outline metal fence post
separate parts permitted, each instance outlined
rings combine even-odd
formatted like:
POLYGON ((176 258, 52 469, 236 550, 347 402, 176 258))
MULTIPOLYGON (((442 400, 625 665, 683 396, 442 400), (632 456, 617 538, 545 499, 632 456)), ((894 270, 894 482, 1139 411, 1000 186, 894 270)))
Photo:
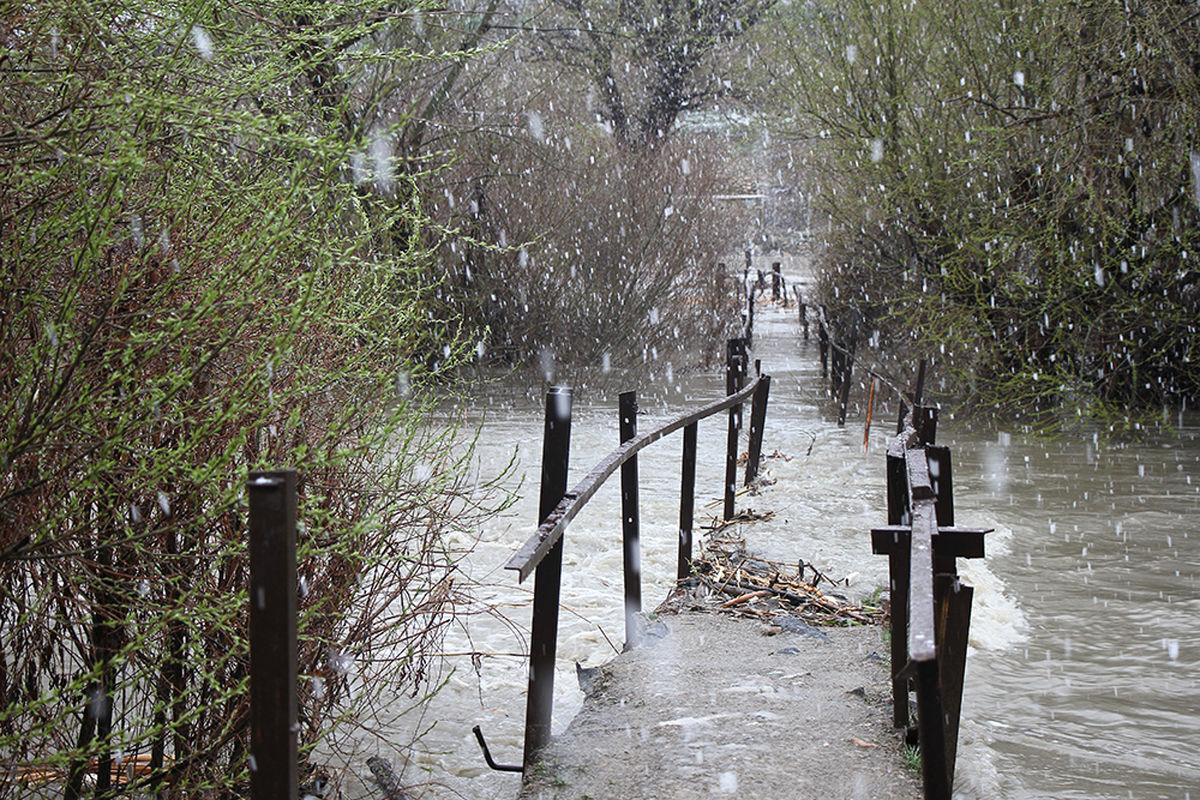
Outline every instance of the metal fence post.
POLYGON ((685 427, 683 435, 683 448, 681 470, 680 515, 679 540, 677 570, 677 580, 684 580, 690 576, 692 565, 692 539, 693 531, 697 441, 698 423, 694 422, 685 427))
POLYGON ((760 381, 754 392, 752 403, 747 463, 744 482, 748 487, 757 477, 761 456, 763 436, 770 383, 770 376, 760 376, 760 381))
POLYGON ((829 335, 823 319, 823 315, 818 315, 818 338, 821 367, 821 378, 824 379, 829 373, 829 335))
MULTIPOLYGON (((641 609, 638 476, 637 458, 635 454, 621 465, 622 531, 624 593, 625 631, 625 644, 627 648, 638 644, 638 615, 641 609)), ((636 436, 637 430, 636 419, 637 411, 636 392, 630 391, 619 395, 619 436, 622 444, 636 436)))
MULTIPOLYGON (((742 405, 738 404, 729 408, 724 497, 724 520, 731 520, 735 514, 735 499, 738 440, 741 426, 742 405)), ((732 339, 727 341, 726 383, 726 394, 733 394, 741 389, 744 371, 746 339, 732 339)))
MULTIPOLYGON (((889 584, 891 647, 891 667, 893 698, 893 723, 898 729, 909 725, 909 679, 903 674, 908 660, 907 644, 909 592, 909 558, 911 534, 907 531, 895 533, 893 547, 889 552, 889 584)), ((886 465, 887 520, 889 525, 909 525, 911 521, 907 470, 904 457, 888 454, 886 465)))
MULTIPOLYGON (((536 569, 530 643, 530 660, 523 765, 526 775, 536 759, 537 754, 550 740, 563 542, 560 537, 536 569)), ((573 393, 570 388, 556 387, 547 392, 545 418, 539 510, 539 522, 549 516, 566 492, 573 393)))
POLYGON ((844 426, 847 412, 853 367, 858 335, 858 327, 856 323, 851 332, 848 349, 843 355, 842 366, 843 373, 840 379, 839 390, 839 408, 838 423, 839 427, 844 426))
POLYGON ((251 800, 294 800, 298 797, 297 712, 297 576, 296 557, 297 477, 294 470, 251 472, 247 485, 249 500, 250 608, 249 612, 251 733, 250 746, 251 800))
POLYGON ((755 304, 757 287, 748 287, 747 296, 747 311, 746 315, 747 319, 743 336, 744 340, 748 346, 752 346, 755 309, 755 304))

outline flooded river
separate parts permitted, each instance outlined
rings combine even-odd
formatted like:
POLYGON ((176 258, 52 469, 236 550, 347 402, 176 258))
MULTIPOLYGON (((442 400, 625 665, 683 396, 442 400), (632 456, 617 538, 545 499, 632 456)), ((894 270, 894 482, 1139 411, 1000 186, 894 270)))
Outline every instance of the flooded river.
MULTIPOLYGON (((958 524, 991 527, 986 562, 963 563, 965 579, 976 587, 958 769, 959 797, 980 798, 1200 798, 1200 631, 1195 618, 1200 609, 1200 420, 1193 414, 1173 418, 1176 433, 1123 447, 1073 436, 1052 444, 997 430, 970 430, 943 416, 938 439, 953 450, 958 524)), ((522 586, 502 565, 535 527, 543 387, 517 388, 469 410, 480 426, 476 469, 486 478, 516 459, 512 482, 521 499, 484 529, 463 569, 477 585, 475 602, 446 641, 451 668, 422 720, 404 714, 386 734, 401 741, 422 730, 421 756, 406 768, 404 779, 433 797, 512 798, 520 776, 487 770, 470 730, 480 723, 498 761, 520 762, 532 579, 522 586)), ((776 512, 773 520, 743 527, 750 548, 785 561, 801 558, 848 585, 842 591, 857 599, 886 584, 886 559, 870 554, 868 530, 884 521, 884 445, 894 426, 894 411, 877 418, 864 453, 862 413, 839 429, 820 382, 816 343, 802 343, 792 311, 760 311, 754 354, 773 378, 765 435, 766 476, 775 482, 756 496, 740 496, 738 506, 776 512)), ((562 731, 582 703, 573 663, 602 664, 623 641, 619 489, 613 479, 567 529, 554 728, 562 731)), ((650 609, 666 595, 674 569, 681 439, 678 433, 642 452, 641 473, 643 598, 650 609)), ((575 392, 570 485, 618 443, 615 397, 582 388, 575 392)), ((641 430, 724 393, 718 373, 681 375, 665 368, 640 388, 641 430)), ((700 423, 696 525, 717 515, 723 470, 724 418, 700 423)))

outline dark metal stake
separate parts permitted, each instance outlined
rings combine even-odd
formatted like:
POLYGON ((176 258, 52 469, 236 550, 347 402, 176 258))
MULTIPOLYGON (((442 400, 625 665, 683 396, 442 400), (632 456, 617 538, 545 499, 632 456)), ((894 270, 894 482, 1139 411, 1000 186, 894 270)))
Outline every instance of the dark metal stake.
POLYGON ((249 616, 251 739, 250 744, 251 800, 294 800, 298 797, 297 714, 297 579, 296 555, 297 479, 295 470, 251 472, 247 486, 249 498, 250 602, 249 616))
POLYGON ((911 518, 909 506, 909 492, 907 480, 907 470, 904 457, 888 455, 886 467, 887 493, 887 517, 889 525, 905 525, 910 524, 911 518))
POLYGON ((913 406, 920 406, 922 402, 926 373, 926 359, 920 359, 918 367, 918 373, 913 396, 913 406))
POLYGON ((922 763, 922 774, 925 800, 950 800, 951 794, 946 759, 946 735, 942 694, 939 684, 939 668, 937 659, 917 662, 918 722, 922 763))
POLYGON ((677 579, 682 580, 690 577, 692 566, 692 536, 693 532, 698 422, 694 422, 684 427, 683 438, 683 449, 681 470, 680 516, 677 579))
POLYGON ((802 327, 804 341, 809 341, 809 325, 807 315, 807 306, 803 299, 803 297, 799 287, 794 287, 799 317, 799 321, 802 327))
POLYGON ((940 598, 938 609, 938 657, 946 723, 945 738, 945 747, 948 779, 952 790, 957 751, 957 744, 969 632, 973 588, 960 582, 955 575, 938 575, 937 580, 940 598))
POLYGON ((949 447, 931 445, 926 447, 931 482, 935 496, 935 506, 938 528, 953 528, 955 524, 951 459, 949 447))
POLYGON ((935 407, 916 405, 912 411, 913 421, 919 443, 925 445, 930 445, 934 444, 936 437, 938 413, 935 407))
POLYGON ((749 287, 747 294, 747 320, 744 335, 744 339, 748 347, 752 346, 755 306, 755 299, 757 291, 757 287, 749 287))
MULTIPOLYGON (((741 426, 742 405, 738 404, 729 408, 724 497, 724 520, 731 520, 735 514, 736 465, 737 461, 738 439, 741 426)), ((726 387, 727 394, 735 394, 741 387, 745 358, 744 351, 746 339, 734 339, 727 341, 726 387)))
POLYGON ((906 728, 909 724, 909 702, 910 680, 906 670, 908 662, 908 619, 909 597, 910 553, 911 534, 906 531, 897 533, 894 548, 889 554, 889 564, 891 619, 891 665, 893 700, 893 725, 898 728, 906 728))
MULTIPOLYGON (((537 759, 537 755, 550 741, 563 541, 560 537, 536 569, 530 644, 530 664, 526 716, 523 766, 527 771, 537 759)), ((554 387, 547 393, 545 416, 539 509, 539 522, 549 516, 566 492, 573 393, 568 387, 554 387)))
POLYGON ((821 378, 824 379, 829 375, 829 339, 828 332, 822 318, 818 319, 818 338, 821 367, 821 378))
MULTIPOLYGON (((905 531, 895 533, 895 540, 889 554, 889 597, 891 609, 891 666, 893 697, 893 725, 904 729, 909 723, 909 678, 903 674, 907 663, 909 588, 909 559, 911 532, 905 531)), ((911 523, 907 471, 904 457, 888 455, 887 460, 887 513, 889 525, 906 525, 911 523)))
POLYGON ((763 436, 770 383, 770 376, 762 376, 753 396, 749 437, 748 456, 744 484, 749 486, 757 476, 761 457, 763 436))
POLYGON ((839 427, 844 426, 847 412, 853 365, 857 342, 857 325, 851 333, 848 351, 843 354, 843 373, 841 378, 838 423, 839 427))
MULTIPOLYGON (((624 600, 626 648, 635 646, 639 643, 638 616, 641 610, 639 507, 637 456, 634 455, 621 465, 622 529, 623 557, 624 600)), ((619 397, 619 436, 622 444, 636 436, 637 431, 636 418, 637 413, 636 392, 623 392, 619 397)))

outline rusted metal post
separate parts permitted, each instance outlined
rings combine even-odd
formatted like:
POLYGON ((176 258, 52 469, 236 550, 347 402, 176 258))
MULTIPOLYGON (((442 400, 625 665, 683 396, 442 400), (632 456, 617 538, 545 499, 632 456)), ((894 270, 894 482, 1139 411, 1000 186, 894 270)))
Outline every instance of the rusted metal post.
POLYGON ((690 576, 692 568, 692 561, 696 459, 698 423, 694 422, 685 427, 683 434, 683 449, 681 470, 680 517, 677 574, 677 580, 683 580, 690 576))
POLYGON ((250 472, 248 483, 250 580, 249 597, 250 681, 250 777, 251 800, 294 800, 298 797, 297 610, 296 526, 297 522, 297 477, 294 470, 250 472))
MULTIPOLYGON (((528 684, 523 766, 527 774, 538 757, 538 753, 550 741, 563 542, 561 537, 551 548, 536 569, 530 642, 530 664, 528 684)), ((544 431, 539 508, 539 522, 546 519, 566 493, 573 393, 568 387, 556 387, 547 392, 544 431)))
POLYGON ((748 456, 744 484, 748 486, 754 481, 757 476, 761 458, 763 435, 770 383, 770 376, 762 376, 760 381, 754 392, 752 403, 748 450, 748 456))
MULTIPOLYGON (((724 496, 724 520, 732 519, 735 514, 736 469, 739 432, 741 427, 742 405, 738 404, 729 408, 724 496)), ((726 385, 727 394, 733 394, 741 389, 744 370, 746 339, 734 339, 727 341, 726 385)))
MULTIPOLYGON (((639 644, 638 615, 641 610, 639 507, 637 455, 633 455, 621 466, 622 531, 625 628, 625 638, 626 648, 639 644)), ((637 431, 636 418, 637 412, 636 393, 631 391, 619 395, 619 436, 622 444, 636 436, 637 431)))

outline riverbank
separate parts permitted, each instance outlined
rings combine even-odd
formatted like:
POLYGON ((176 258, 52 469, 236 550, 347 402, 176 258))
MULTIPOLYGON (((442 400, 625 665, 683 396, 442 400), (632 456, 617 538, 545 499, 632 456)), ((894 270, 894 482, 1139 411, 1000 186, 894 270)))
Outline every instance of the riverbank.
POLYGON ((650 622, 644 646, 625 652, 581 679, 587 695, 578 716, 552 742, 544 765, 520 793, 523 800, 641 799, 684 800, 724 796, 906 799, 920 797, 919 775, 905 766, 901 735, 891 727, 888 663, 880 626, 814 627, 781 615, 767 623, 710 613, 696 603, 670 603, 650 622))

